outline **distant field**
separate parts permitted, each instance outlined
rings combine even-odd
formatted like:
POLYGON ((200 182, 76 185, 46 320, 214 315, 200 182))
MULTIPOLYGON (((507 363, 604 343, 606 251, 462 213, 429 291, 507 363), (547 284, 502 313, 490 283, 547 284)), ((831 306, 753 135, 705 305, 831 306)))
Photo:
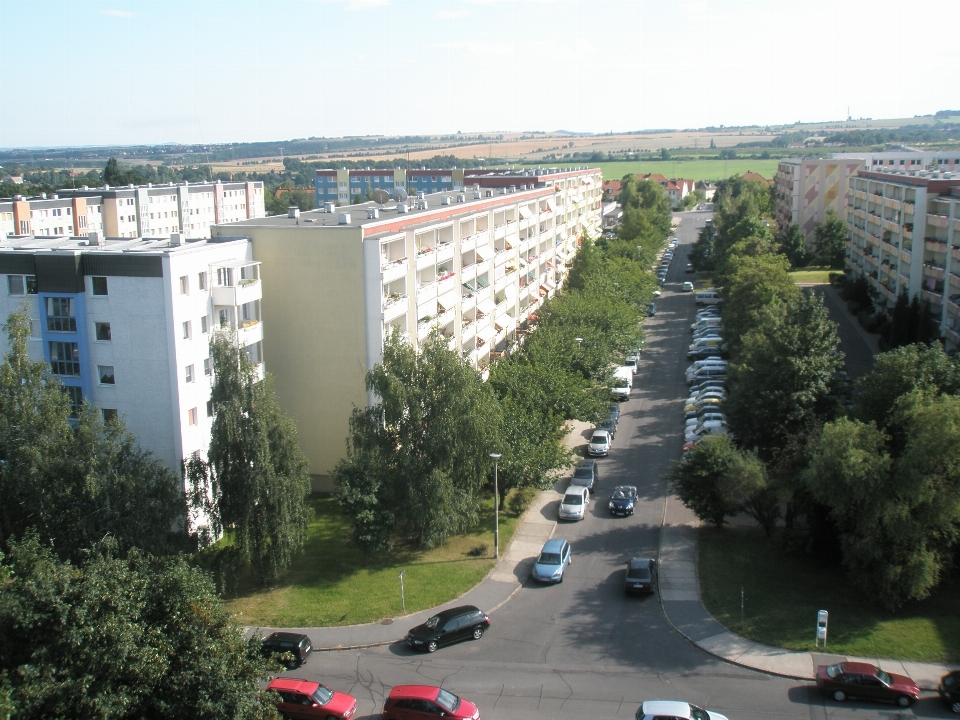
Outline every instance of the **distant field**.
MULTIPOLYGON (((733 160, 694 160, 587 163, 602 168, 604 179, 619 179, 629 173, 658 173, 670 178, 682 178, 694 180, 718 180, 749 171, 756 172, 768 179, 773 179, 778 163, 777 159, 764 160, 737 159, 733 160)), ((555 163, 559 166, 574 163, 555 163)))

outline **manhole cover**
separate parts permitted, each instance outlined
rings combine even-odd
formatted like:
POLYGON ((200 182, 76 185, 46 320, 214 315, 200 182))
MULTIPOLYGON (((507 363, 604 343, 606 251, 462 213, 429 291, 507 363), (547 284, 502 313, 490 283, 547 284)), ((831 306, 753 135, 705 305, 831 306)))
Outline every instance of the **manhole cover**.
POLYGON ((381 620, 381 624, 384 625, 390 625, 394 622, 393 619, 388 618, 386 619, 381 620))

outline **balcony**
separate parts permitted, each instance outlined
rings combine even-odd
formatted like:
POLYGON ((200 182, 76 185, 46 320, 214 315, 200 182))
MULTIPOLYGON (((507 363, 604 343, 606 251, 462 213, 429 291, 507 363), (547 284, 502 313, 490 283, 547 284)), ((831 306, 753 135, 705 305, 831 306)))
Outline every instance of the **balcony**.
POLYGON ((416 268, 419 271, 424 269, 436 263, 436 252, 434 248, 427 248, 417 253, 416 268))
POLYGON ((926 237, 924 240, 924 246, 925 250, 936 253, 941 253, 945 254, 947 250, 947 245, 945 241, 932 237, 926 237))
POLYGON ((241 280, 237 285, 219 286, 213 287, 211 293, 212 301, 215 306, 233 307, 262 299, 262 286, 259 280, 252 279, 250 280, 241 280))
POLYGON ((883 252, 889 255, 893 256, 897 256, 899 248, 892 244, 888 242, 882 240, 882 246, 883 252))
POLYGON ((452 260, 454 253, 454 243, 446 243, 438 246, 436 253, 436 259, 438 263, 452 260))
POLYGON ((428 299, 436 298, 437 290, 437 283, 435 282, 421 284, 416 291, 416 296, 418 303, 420 303, 428 299))
POLYGON ((382 282, 386 284, 402 278, 406 277, 408 266, 408 262, 406 258, 386 263, 381 265, 381 272, 382 282))
POLYGON ((388 296, 383 298, 382 311, 382 320, 384 323, 389 322, 405 314, 409 307, 409 298, 404 294, 399 296, 388 296))
POLYGON ((263 340, 263 324, 258 320, 241 321, 241 325, 237 331, 237 342, 242 348, 263 340))
POLYGON ((949 218, 945 215, 930 213, 927 216, 927 224, 934 227, 946 229, 949 224, 949 218))
POLYGON ((462 239, 460 245, 461 252, 467 252, 474 249, 476 246, 476 234, 475 234, 462 239))
POLYGON ((452 290, 459 284, 457 278, 456 273, 452 272, 448 272, 439 276, 436 284, 438 294, 443 294, 452 290))
POLYGON ((502 240, 506 234, 506 230, 504 225, 494 227, 494 240, 502 240))
POLYGON ((921 292, 921 297, 929 301, 934 306, 942 306, 943 298, 942 289, 939 291, 931 291, 924 288, 921 292))
POLYGON ((923 277, 932 277, 939 281, 944 281, 944 270, 942 267, 929 263, 925 263, 923 266, 923 277))

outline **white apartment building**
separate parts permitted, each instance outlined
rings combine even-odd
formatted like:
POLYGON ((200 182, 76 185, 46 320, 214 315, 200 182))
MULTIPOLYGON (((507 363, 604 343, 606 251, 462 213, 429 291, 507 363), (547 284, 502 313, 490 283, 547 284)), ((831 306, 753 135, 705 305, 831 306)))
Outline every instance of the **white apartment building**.
POLYGON ((4 319, 24 305, 32 318, 31 357, 50 363, 51 371, 63 382, 76 408, 86 399, 98 407, 105 418, 121 417, 144 449, 149 450, 174 472, 180 472, 181 460, 196 452, 207 454, 213 413, 210 398, 212 378, 208 344, 211 332, 220 327, 230 328, 263 375, 260 265, 252 259, 252 243, 242 239, 183 242, 180 235, 162 239, 102 239, 94 232, 86 237, 7 236, 0 243, 0 317, 4 319))
POLYGON ((960 349, 960 173, 898 170, 862 171, 851 179, 851 202, 847 214, 848 240, 847 268, 854 277, 866 276, 876 306, 890 310, 901 292, 928 300, 940 324, 940 329, 948 350, 960 349))
POLYGON ((297 421, 301 445, 309 460, 315 489, 331 489, 329 474, 344 455, 350 412, 375 400, 365 390, 365 373, 381 361, 384 339, 395 329, 415 346, 437 327, 455 349, 482 374, 499 355, 509 351, 520 341, 539 308, 562 284, 584 233, 597 237, 601 230, 602 175, 599 169, 580 168, 524 174, 490 173, 463 190, 424 195, 405 203, 372 203, 336 208, 332 201, 326 209, 215 226, 214 237, 251 239, 254 259, 260 262, 265 297, 264 316, 269 332, 264 341, 282 408, 297 421))
POLYGON ((66 189, 32 198, 17 196, 11 200, 0 200, 0 231, 10 235, 60 236, 65 235, 85 236, 92 231, 106 237, 132 238, 143 237, 168 237, 175 232, 188 239, 209 238, 212 225, 265 216, 263 182, 253 182, 214 182, 114 187, 66 189))

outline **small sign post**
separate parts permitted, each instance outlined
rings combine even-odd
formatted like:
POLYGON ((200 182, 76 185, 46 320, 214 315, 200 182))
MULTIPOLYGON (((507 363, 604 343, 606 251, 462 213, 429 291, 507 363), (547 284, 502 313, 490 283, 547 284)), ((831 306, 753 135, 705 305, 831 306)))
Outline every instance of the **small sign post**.
POLYGON ((827 642, 828 612, 825 610, 818 611, 816 632, 815 647, 819 647, 821 642, 825 649, 827 642))
POLYGON ((398 576, 400 583, 401 600, 402 608, 402 612, 405 612, 405 604, 403 582, 403 576, 405 572, 405 569, 400 572, 398 576))

